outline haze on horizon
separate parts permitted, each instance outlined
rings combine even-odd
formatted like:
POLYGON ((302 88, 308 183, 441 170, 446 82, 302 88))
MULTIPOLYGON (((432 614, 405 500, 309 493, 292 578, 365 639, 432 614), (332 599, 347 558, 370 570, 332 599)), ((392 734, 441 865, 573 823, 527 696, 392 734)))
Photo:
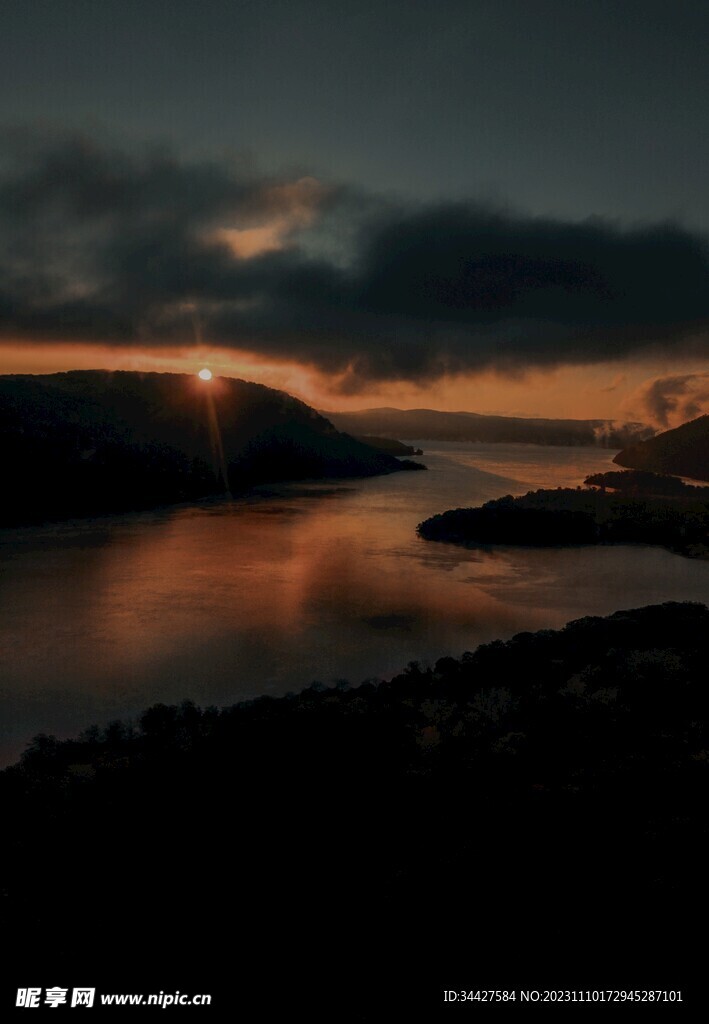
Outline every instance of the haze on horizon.
POLYGON ((709 198, 705 187, 708 11, 704 4, 597 0, 575 7, 556 0, 444 0, 438 5, 307 0, 247 2, 144 1, 9 0, 0 50, 2 157, 0 161, 0 372, 41 372, 90 367, 196 372, 199 367, 280 387, 323 409, 352 409, 382 405, 545 416, 641 419, 666 428, 709 409, 709 198))

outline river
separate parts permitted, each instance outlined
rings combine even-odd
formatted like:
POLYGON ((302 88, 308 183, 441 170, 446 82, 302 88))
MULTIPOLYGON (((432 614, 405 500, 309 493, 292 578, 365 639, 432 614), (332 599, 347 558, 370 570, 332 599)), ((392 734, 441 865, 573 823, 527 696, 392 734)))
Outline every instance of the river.
POLYGON ((156 701, 223 705, 263 693, 281 694, 310 684, 391 676, 412 660, 432 661, 520 631, 560 626, 571 619, 664 600, 709 600, 709 562, 693 561, 660 549, 638 546, 554 549, 497 548, 483 552, 424 541, 415 536, 416 523, 433 513, 543 486, 577 485, 586 474, 609 468, 614 453, 597 449, 418 441, 429 471, 342 482, 296 484, 260 489, 238 501, 212 501, 136 514, 0 531, 0 660, 2 716, 0 759, 13 762, 38 731, 67 737, 94 723, 132 717, 156 701))

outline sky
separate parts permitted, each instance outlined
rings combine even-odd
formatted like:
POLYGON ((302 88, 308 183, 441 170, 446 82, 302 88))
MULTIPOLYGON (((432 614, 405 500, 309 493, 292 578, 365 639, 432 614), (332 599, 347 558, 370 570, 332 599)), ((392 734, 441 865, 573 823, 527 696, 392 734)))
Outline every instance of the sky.
POLYGON ((709 193, 705 181, 709 158, 709 6, 691 1, 440 0, 436 3, 354 0, 5 0, 0 60, 0 372, 45 372, 89 366, 195 371, 199 366, 281 387, 326 409, 390 405, 546 415, 636 418, 667 427, 709 408, 709 193))

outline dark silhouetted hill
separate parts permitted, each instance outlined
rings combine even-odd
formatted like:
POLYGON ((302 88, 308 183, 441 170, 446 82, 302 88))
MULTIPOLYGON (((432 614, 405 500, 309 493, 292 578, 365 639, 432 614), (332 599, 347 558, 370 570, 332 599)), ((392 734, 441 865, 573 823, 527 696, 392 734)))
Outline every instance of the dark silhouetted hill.
POLYGON ((3 498, 0 523, 7 525, 60 517, 129 510, 241 490, 256 483, 316 477, 351 477, 398 471, 408 466, 343 434, 310 407, 284 393, 256 384, 229 378, 215 378, 208 383, 187 375, 129 372, 77 371, 43 376, 0 376, 0 442, 3 454, 3 498))
POLYGON ((614 462, 622 466, 640 470, 646 470, 705 481, 709 480, 709 415, 704 415, 678 427, 626 448, 615 456, 614 462))
POLYGON ((38 735, 18 765, 0 774, 5 841, 0 852, 8 984, 48 984, 92 984, 109 991, 213 992, 220 1006, 249 1011, 244 1020, 273 1020, 273 1009, 307 1010, 307 1020, 443 1020, 443 990, 683 989, 684 1004, 703 994, 706 951, 695 930, 707 912, 709 840, 709 611, 704 605, 671 603, 570 622, 563 630, 523 633, 428 667, 414 662, 389 682, 309 688, 297 696, 258 699, 229 709, 154 705, 133 724, 115 722, 69 742, 38 735))
POLYGON ((503 544, 539 546, 580 545, 606 543, 638 543, 659 545, 686 556, 709 558, 709 497, 643 497, 621 493, 615 494, 600 490, 559 488, 537 490, 518 497, 509 495, 489 501, 479 507, 453 509, 433 516, 418 525, 417 531, 424 539, 472 545, 503 544))
POLYGON ((405 444, 395 439, 364 435, 355 439, 381 452, 399 457, 407 455, 422 455, 424 451, 413 446, 405 444))
POLYGON ((403 410, 391 408, 378 408, 352 412, 324 413, 338 428, 358 436, 369 434, 383 437, 478 442, 531 443, 541 445, 623 447, 637 440, 652 436, 654 430, 640 423, 617 423, 605 420, 540 419, 486 415, 469 412, 447 412, 425 409, 403 410))

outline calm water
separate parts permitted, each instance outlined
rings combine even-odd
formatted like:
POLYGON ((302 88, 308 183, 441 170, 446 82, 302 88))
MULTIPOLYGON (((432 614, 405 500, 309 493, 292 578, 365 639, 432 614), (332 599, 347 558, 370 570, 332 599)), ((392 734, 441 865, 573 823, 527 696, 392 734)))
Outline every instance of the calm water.
POLYGON ((236 503, 216 502, 143 514, 0 532, 0 662, 3 712, 2 761, 14 760, 32 735, 40 731, 70 736, 91 723, 132 716, 154 701, 224 704, 261 693, 280 694, 317 681, 392 675, 413 659, 434 660, 522 630, 560 626, 571 618, 669 599, 709 600, 709 565, 646 547, 474 551, 423 541, 416 537, 415 524, 432 513, 542 486, 576 485, 589 473, 609 466, 613 453, 598 450, 421 442, 427 473, 406 473, 337 485, 296 485, 261 491, 236 503))

